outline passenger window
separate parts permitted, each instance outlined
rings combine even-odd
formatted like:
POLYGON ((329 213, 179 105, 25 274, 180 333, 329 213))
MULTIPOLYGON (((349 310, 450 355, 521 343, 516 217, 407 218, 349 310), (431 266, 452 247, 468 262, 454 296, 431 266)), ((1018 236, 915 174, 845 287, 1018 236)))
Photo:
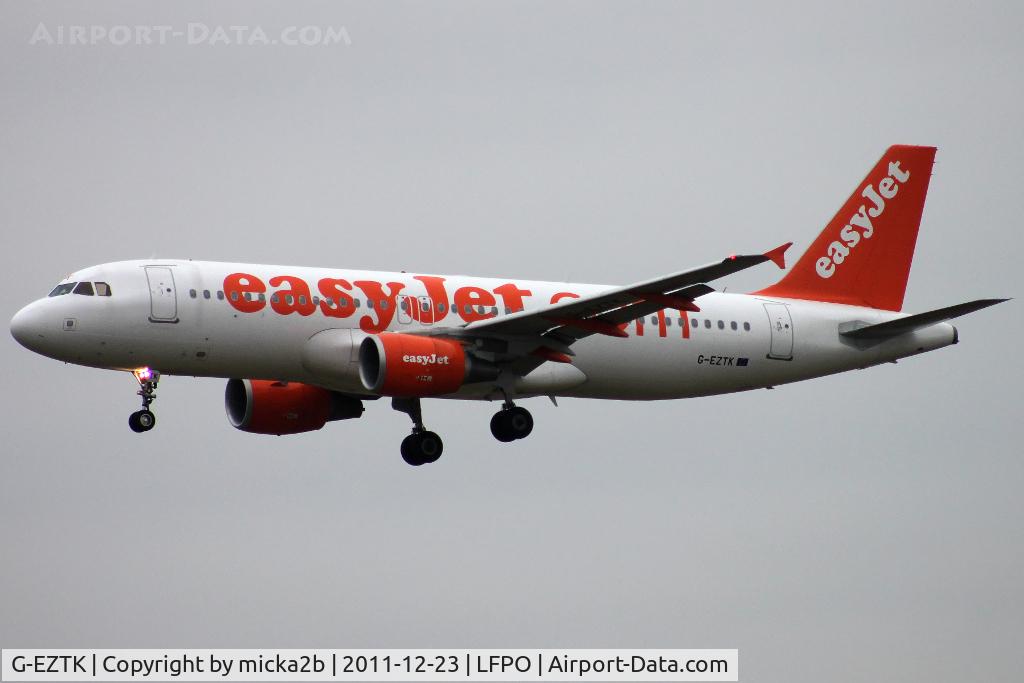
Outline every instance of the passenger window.
POLYGON ((468 305, 464 305, 464 313, 467 314, 471 314, 472 312, 472 308, 471 306, 467 304, 468 305))
POLYGON ((403 312, 409 313, 409 305, 407 300, 403 300, 400 304, 399 308, 403 312))
POLYGON ((719 320, 718 323, 718 329, 723 330, 725 326, 724 327, 724 322, 721 320, 719 320))
POLYGON ((286 294, 285 299, 286 304, 291 305, 295 304, 294 303, 294 297, 291 295, 287 295, 286 294))
POLYGON ((367 307, 371 309, 375 308, 374 307, 374 301, 372 300, 368 300, 367 303, 367 307))
POLYGON ((313 305, 315 306, 319 306, 320 300, 318 296, 313 296, 312 301, 313 305))
POLYGON ((361 300, 357 298, 353 300, 354 309, 355 308, 360 308, 361 304, 361 300))
POLYGON ((666 316, 666 326, 669 326, 669 328, 672 324, 672 320, 671 318, 666 316))
POLYGON ((347 300, 343 299, 339 297, 339 298, 338 302, 341 307, 347 307, 347 300))
POLYGON ((250 292, 245 292, 244 297, 246 301, 251 301, 252 299, 252 293, 250 292))
POLYGON ((423 301, 425 302, 421 302, 421 308, 422 312, 429 312, 430 308, 430 302, 428 301, 423 301))
POLYGON ((194 298, 193 299, 197 298, 197 291, 194 289, 190 289, 189 292, 190 298, 194 298))
POLYGON ((92 284, 89 282, 81 282, 74 288, 73 293, 76 294, 90 296, 94 295, 92 284))
POLYGON ((96 296, 111 296, 111 290, 109 284, 105 282, 94 282, 96 296))
POLYGON ((699 321, 695 318, 691 320, 691 327, 696 328, 699 326, 698 322, 699 321))
POLYGON ((299 301, 299 304, 304 306, 306 303, 306 298, 303 294, 298 297, 299 301))
POLYGON ((381 310, 387 310, 389 306, 388 301, 384 300, 380 300, 379 305, 381 310))
POLYGON ((217 299, 219 300, 223 300, 224 298, 224 294, 222 290, 218 290, 217 293, 217 299))
POLYGON ((744 322, 743 325, 744 330, 746 331, 750 331, 750 326, 749 322, 744 322))
POLYGON ((72 291, 77 283, 65 283, 57 286, 52 290, 48 296, 52 297, 66 294, 72 291))
POLYGON ((734 331, 738 329, 737 323, 734 321, 733 320, 730 324, 732 330, 734 331))
POLYGON ((650 320, 652 325, 658 324, 657 323, 658 320, 656 316, 651 316, 651 318, 650 320))
POLYGON ((280 302, 280 298, 278 294, 273 294, 271 297, 271 301, 274 305, 275 304, 280 302))
POLYGON ((707 329, 711 329, 711 323, 710 319, 705 319, 705 328, 707 329))
POLYGON ((234 301, 238 301, 239 299, 239 294, 237 291, 233 291, 232 293, 231 291, 231 300, 234 301))
POLYGON ((211 295, 210 290, 204 288, 203 293, 203 298, 207 300, 211 299, 211 295))
POLYGON ((260 302, 265 302, 266 298, 264 292, 263 294, 262 292, 258 294, 258 298, 260 302))

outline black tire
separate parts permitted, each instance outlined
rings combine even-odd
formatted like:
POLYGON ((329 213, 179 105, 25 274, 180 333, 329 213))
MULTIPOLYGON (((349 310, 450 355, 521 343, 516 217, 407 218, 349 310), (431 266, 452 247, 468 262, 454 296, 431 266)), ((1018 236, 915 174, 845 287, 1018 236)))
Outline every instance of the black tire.
POLYGON ((520 407, 513 407, 507 411, 507 415, 505 419, 509 429, 514 439, 523 439, 530 435, 534 426, 534 422, 531 414, 527 409, 520 407))
POLYGON ((423 464, 428 464, 436 462, 443 453, 443 442, 439 436, 433 432, 427 431, 419 434, 419 440, 418 442, 420 459, 423 464))
POLYGON ((404 461, 411 466, 419 466, 425 463, 420 456, 419 440, 420 434, 410 434, 401 442, 401 454, 404 461))
POLYGON ((148 410, 145 409, 137 412, 138 417, 137 420, 141 428, 141 431, 145 432, 155 428, 156 420, 155 414, 148 410))
POLYGON ((139 416, 142 411, 133 412, 129 417, 128 423, 131 430, 136 433, 141 433, 146 431, 139 420, 139 416))
POLYGON ((507 443, 516 440, 508 420, 508 411, 502 410, 493 415, 490 422, 490 428, 493 436, 500 442, 507 443))

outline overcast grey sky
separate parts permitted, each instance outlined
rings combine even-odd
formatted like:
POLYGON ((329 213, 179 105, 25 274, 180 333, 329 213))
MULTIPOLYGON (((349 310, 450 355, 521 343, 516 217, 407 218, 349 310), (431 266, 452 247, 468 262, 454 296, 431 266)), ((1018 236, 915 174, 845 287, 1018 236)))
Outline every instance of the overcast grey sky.
MULTIPOLYGON (((537 427, 528 441, 499 445, 487 430, 495 405, 427 402, 427 423, 446 438, 446 454, 434 467, 409 468, 396 452, 409 421, 380 401, 361 419, 292 438, 238 433, 225 421, 222 380, 166 378, 159 389, 157 430, 136 436, 125 422, 138 403, 131 376, 57 364, 0 337, 5 389, 0 397, 0 646, 25 647, 738 647, 744 681, 1017 681, 1024 639, 1021 307, 1014 301, 961 320, 961 345, 885 367, 744 395, 651 404, 531 400, 537 427)), ((0 205, 3 321, 77 267, 127 258, 179 257, 623 283, 794 239, 799 254, 890 143, 935 144, 939 151, 905 306, 915 312, 987 296, 1021 296, 1024 83, 1021 3, 707 4, 431 3, 3 3, 0 14, 0 205), (326 47, 29 45, 39 24, 260 26, 272 36, 291 25, 344 26, 352 42, 326 47)), ((765 266, 724 282, 733 292, 769 284, 777 275, 765 266)))

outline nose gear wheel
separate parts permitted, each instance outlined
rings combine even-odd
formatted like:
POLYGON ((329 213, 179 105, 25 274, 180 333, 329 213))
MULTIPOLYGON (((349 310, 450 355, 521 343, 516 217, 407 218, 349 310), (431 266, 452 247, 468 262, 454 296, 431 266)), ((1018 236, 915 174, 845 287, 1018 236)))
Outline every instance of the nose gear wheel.
POLYGON ((137 433, 143 433, 153 429, 156 423, 156 418, 150 407, 156 396, 156 391, 161 374, 146 367, 132 372, 140 387, 137 393, 140 397, 142 402, 142 409, 131 414, 128 421, 130 429, 137 433))

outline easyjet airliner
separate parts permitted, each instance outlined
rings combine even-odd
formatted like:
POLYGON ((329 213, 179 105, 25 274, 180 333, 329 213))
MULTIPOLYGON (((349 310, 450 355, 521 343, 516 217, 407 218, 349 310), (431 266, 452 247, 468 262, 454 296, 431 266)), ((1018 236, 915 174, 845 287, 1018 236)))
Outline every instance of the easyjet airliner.
POLYGON ((1005 300, 983 299, 909 316, 901 311, 936 148, 899 145, 888 150, 796 264, 776 284, 749 294, 716 292, 708 283, 768 261, 782 268, 789 243, 757 255, 734 255, 715 263, 622 286, 553 283, 538 281, 159 259, 101 264, 78 271, 16 314, 10 332, 26 348, 61 361, 134 373, 143 407, 129 417, 130 429, 145 433, 156 424, 150 408, 161 375, 227 377, 225 400, 229 422, 241 431, 281 435, 320 429, 329 421, 361 417, 366 401, 390 396, 394 408, 410 415, 414 428, 401 444, 402 457, 413 466, 437 461, 443 450, 441 438, 424 426, 420 398, 501 400, 489 427, 500 442, 528 437, 533 427, 532 415, 515 401, 536 396, 642 400, 685 398, 757 389, 885 363, 957 343, 958 330, 946 321, 1005 300))

